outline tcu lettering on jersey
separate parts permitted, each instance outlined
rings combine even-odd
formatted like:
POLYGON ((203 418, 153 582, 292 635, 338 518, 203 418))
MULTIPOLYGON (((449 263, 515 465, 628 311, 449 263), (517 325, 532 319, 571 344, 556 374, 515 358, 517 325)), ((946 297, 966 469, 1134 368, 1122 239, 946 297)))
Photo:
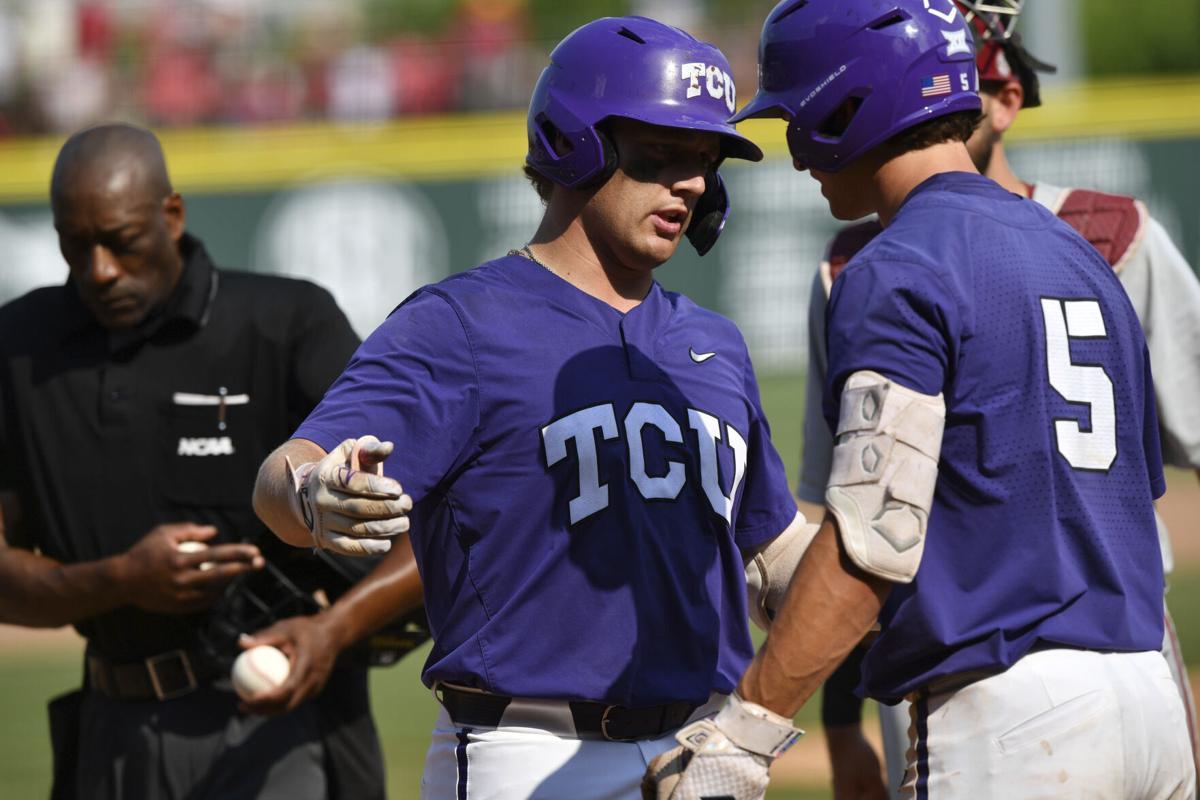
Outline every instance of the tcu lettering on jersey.
MULTIPOLYGON (((574 440, 578 463, 579 495, 569 501, 570 524, 574 524, 606 508, 609 504, 608 484, 601 483, 597 453, 597 432, 602 440, 620 439, 620 433, 613 404, 606 403, 579 410, 543 427, 541 431, 547 466, 552 467, 568 456, 567 442, 574 440)), ((689 408, 687 424, 696 435, 699 469, 702 488, 714 512, 731 524, 734 499, 744 476, 747 457, 747 446, 744 436, 731 426, 704 412, 689 408), (720 486, 717 448, 722 439, 722 427, 734 458, 734 475, 729 494, 725 494, 720 486)), ((686 482, 684 463, 667 459, 665 469, 651 470, 646 463, 643 442, 647 427, 654 428, 667 442, 683 445, 684 439, 680 425, 662 406, 654 403, 635 402, 625 416, 623 426, 628 453, 629 477, 645 500, 675 500, 686 482)))
POLYGON ((701 61, 681 64, 681 79, 689 82, 687 89, 687 98, 699 97, 705 89, 711 98, 718 99, 723 98, 730 115, 736 110, 736 88, 732 77, 719 66, 706 64, 701 61))

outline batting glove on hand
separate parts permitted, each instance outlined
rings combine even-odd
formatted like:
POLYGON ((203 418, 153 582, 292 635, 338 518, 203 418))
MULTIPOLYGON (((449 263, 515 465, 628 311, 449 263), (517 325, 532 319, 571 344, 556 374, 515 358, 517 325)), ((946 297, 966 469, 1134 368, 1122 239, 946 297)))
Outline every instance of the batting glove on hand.
POLYGON ((792 726, 791 721, 761 706, 743 701, 735 693, 713 718, 698 721, 679 730, 675 736, 681 745, 658 756, 649 763, 642 785, 643 800, 704 800, 708 798, 734 798, 738 800, 762 800, 768 784, 770 763, 793 744, 804 732, 792 726))
POLYGON ((382 474, 382 463, 392 451, 393 444, 368 435, 355 439, 347 439, 318 462, 308 462, 295 466, 286 459, 286 467, 294 489, 295 504, 292 508, 310 532, 315 546, 348 556, 379 556, 391 549, 391 538, 408 531, 409 525, 407 514, 412 508, 411 498, 404 494, 398 482, 382 474))

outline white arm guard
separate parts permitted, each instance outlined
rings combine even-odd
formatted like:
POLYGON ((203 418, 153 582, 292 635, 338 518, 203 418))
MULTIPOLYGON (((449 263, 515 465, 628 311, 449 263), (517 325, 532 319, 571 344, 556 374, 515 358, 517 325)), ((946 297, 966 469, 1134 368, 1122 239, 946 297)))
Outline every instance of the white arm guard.
POLYGON ((802 513, 797 513, 796 517, 783 532, 750 560, 745 569, 749 611, 752 621, 766 632, 782 602, 791 578, 804 554, 819 529, 818 524, 808 522, 802 513))
POLYGON ((831 474, 825 503, 836 518, 843 543, 853 562, 865 571, 894 582, 907 583, 914 578, 922 556, 925 535, 937 477, 937 466, 945 420, 944 396, 927 396, 911 390, 870 371, 859 371, 848 379, 843 393, 831 474))

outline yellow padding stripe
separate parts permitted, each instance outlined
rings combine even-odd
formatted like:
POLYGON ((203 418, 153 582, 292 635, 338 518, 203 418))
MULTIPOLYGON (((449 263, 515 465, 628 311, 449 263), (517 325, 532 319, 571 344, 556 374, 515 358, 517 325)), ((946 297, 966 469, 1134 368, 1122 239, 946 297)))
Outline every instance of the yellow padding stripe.
MULTIPOLYGON (((325 122, 270 128, 213 128, 164 131, 161 136, 175 184, 182 192, 268 189, 324 174, 393 176, 419 180, 467 178, 519 172, 526 149, 523 111, 415 118, 371 126, 342 126, 325 122)), ((1046 88, 1043 107, 1025 111, 1008 137, 1022 141, 1113 136, 1141 139, 1200 137, 1200 77, 1176 79, 1106 81, 1046 88)), ((0 141, 0 201, 42 200, 46 197, 53 160, 64 136, 0 141)), ((786 157, 783 123, 778 120, 750 120, 739 127, 770 156, 786 157)))

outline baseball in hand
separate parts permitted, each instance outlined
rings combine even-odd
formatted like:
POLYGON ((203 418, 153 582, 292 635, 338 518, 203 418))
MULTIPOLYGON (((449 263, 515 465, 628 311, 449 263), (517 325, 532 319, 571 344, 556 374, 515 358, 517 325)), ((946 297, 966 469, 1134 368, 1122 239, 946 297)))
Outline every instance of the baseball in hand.
MULTIPOLYGON (((207 549, 208 545, 203 542, 191 540, 179 541, 177 545, 177 550, 182 553, 192 553, 201 552, 207 549)), ((203 562, 197 567, 201 570, 207 570, 214 567, 214 562, 203 562)))
POLYGON ((244 651, 236 659, 232 668, 232 682, 236 692, 244 700, 250 700, 256 695, 279 686, 286 680, 290 670, 288 658, 282 651, 270 645, 259 645, 244 651))

